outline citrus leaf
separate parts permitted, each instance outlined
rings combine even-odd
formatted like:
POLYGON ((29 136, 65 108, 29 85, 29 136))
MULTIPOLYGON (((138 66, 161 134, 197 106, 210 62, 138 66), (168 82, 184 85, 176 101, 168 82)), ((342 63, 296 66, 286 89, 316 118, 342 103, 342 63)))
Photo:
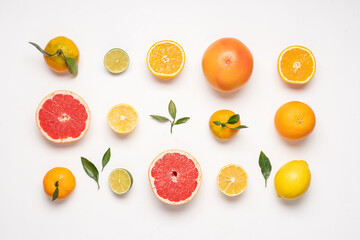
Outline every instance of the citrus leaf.
POLYGON ((154 115, 150 115, 151 117, 157 120, 162 121, 171 121, 167 118, 162 116, 154 115))
POLYGON ((267 187, 267 180, 270 175, 272 168, 271 164, 267 156, 261 151, 259 158, 259 165, 261 169, 262 174, 265 180, 265 187, 267 187))
POLYGON ((191 117, 183 117, 185 118, 181 118, 176 121, 175 124, 176 125, 182 124, 187 122, 190 118, 191 117))
POLYGON ((213 121, 214 124, 218 125, 222 125, 224 124, 218 121, 213 121))
POLYGON ((42 54, 48 57, 50 57, 56 54, 57 53, 53 54, 50 54, 46 52, 38 45, 32 42, 28 42, 37 48, 42 54))
POLYGON ((176 117, 176 111, 177 113, 176 107, 173 101, 171 99, 168 106, 168 110, 170 114, 173 119, 174 121, 176 117))
POLYGON ((235 130, 244 128, 248 128, 248 127, 244 125, 240 125, 240 126, 232 128, 229 128, 235 130))
POLYGON ((84 169, 88 176, 96 181, 98 186, 98 190, 100 188, 98 180, 99 178, 99 173, 97 169, 94 164, 85 158, 83 157, 81 157, 81 161, 84 169))
POLYGON ((227 122, 229 124, 233 124, 237 123, 240 119, 240 118, 239 114, 234 114, 236 115, 231 116, 227 122))
POLYGON ((58 196, 59 193, 58 182, 57 180, 55 184, 56 188, 54 192, 52 197, 52 201, 56 200, 58 196))
POLYGON ((104 168, 106 166, 110 159, 111 156, 111 152, 109 147, 108 149, 103 156, 102 161, 102 172, 104 168))
POLYGON ((64 56, 65 61, 68 67, 70 73, 76 77, 78 73, 78 66, 76 60, 72 58, 67 58, 69 57, 64 56))

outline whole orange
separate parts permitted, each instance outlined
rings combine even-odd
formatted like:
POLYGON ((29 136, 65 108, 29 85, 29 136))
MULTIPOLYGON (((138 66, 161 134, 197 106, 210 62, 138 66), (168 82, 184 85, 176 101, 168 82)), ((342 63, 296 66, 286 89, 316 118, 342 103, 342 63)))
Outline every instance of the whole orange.
MULTIPOLYGON (((44 50, 46 52, 50 54, 54 54, 55 53, 60 49, 67 58, 71 58, 76 60, 77 64, 79 61, 79 51, 77 47, 73 41, 68 38, 61 36, 59 36, 49 41, 44 50)), ((44 58, 48 66, 52 69, 57 72, 63 72, 68 71, 68 67, 63 56, 55 54, 54 56, 48 57, 44 55, 44 58)))
POLYGON ((253 70, 253 56, 247 46, 240 41, 234 38, 223 38, 216 41, 209 46, 203 55, 202 64, 203 71, 207 80, 211 86, 217 90, 227 92, 238 90, 249 80, 253 70))
POLYGON ((239 130, 237 129, 230 129, 240 126, 241 123, 239 119, 239 121, 233 124, 226 124, 226 126, 215 125, 214 121, 217 121, 222 123, 226 123, 229 119, 231 116, 235 115, 234 111, 222 109, 224 110, 219 110, 212 114, 209 121, 209 127, 212 133, 217 139, 222 140, 226 140, 234 136, 239 130))
POLYGON ((299 140, 304 138, 310 134, 313 130, 315 126, 316 120, 315 114, 311 108, 307 104, 297 101, 293 101, 286 103, 280 107, 277 111, 275 115, 274 121, 275 127, 278 133, 284 138, 288 140, 299 140))
POLYGON ((55 167, 47 172, 43 179, 43 185, 45 193, 49 196, 52 197, 56 189, 56 185, 58 185, 59 192, 57 198, 59 199, 63 199, 67 197, 71 194, 74 189, 76 185, 76 181, 74 176, 70 170, 66 168, 62 167, 55 167))

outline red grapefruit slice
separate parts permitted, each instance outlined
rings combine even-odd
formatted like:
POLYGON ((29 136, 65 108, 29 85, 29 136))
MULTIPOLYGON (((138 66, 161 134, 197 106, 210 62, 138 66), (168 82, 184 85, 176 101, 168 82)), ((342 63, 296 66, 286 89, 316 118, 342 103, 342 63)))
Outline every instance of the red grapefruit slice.
POLYGON ((44 98, 40 103, 36 111, 36 124, 41 133, 50 141, 59 143, 72 142, 79 140, 84 136, 88 129, 90 122, 90 111, 86 102, 77 94, 66 90, 60 90, 51 93, 44 98))
POLYGON ((180 205, 188 202, 194 197, 200 188, 202 175, 200 166, 195 158, 185 151, 172 149, 163 152, 153 160, 149 168, 148 175, 151 188, 158 199, 165 203, 173 205, 180 205))

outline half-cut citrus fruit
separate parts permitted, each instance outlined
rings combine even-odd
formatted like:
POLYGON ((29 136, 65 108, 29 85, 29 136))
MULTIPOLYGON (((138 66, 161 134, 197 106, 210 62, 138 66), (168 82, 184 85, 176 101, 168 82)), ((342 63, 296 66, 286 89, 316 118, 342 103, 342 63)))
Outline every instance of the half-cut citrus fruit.
POLYGON ((116 74, 120 73, 126 70, 129 64, 129 57, 127 53, 123 50, 118 48, 114 48, 114 49, 109 50, 106 54, 104 58, 104 64, 108 71, 109 71, 116 74))
POLYGON ((248 176, 246 172, 240 165, 234 164, 231 164, 224 166, 219 172, 217 176, 217 185, 220 191, 226 195, 229 196, 236 196, 240 194, 246 189, 248 181, 248 176))
POLYGON ((73 92, 66 90, 58 90, 47 95, 39 104, 35 115, 37 127, 44 136, 49 140, 53 142, 61 143, 77 141, 83 137, 89 128, 90 122, 90 111, 87 104, 80 96, 73 92))
POLYGON ((305 84, 311 80, 315 73, 316 67, 316 63, 315 58, 313 54, 310 50, 305 47, 301 46, 290 46, 282 51, 279 56, 277 66, 278 64, 278 71, 280 75, 283 80, 289 83, 296 84, 305 84))
POLYGON ((185 53, 182 47, 177 43, 173 41, 169 40, 164 40, 156 43, 150 48, 147 54, 147 66, 151 73, 157 77, 164 79, 172 78, 176 76, 180 73, 184 66, 185 62, 185 53))
POLYGON ((123 134, 127 134, 133 131, 136 126, 138 122, 138 114, 134 107, 128 104, 119 104, 114 106, 110 109, 110 110, 107 116, 108 123, 113 130, 118 133, 123 134))
POLYGON ((200 188, 202 175, 200 166, 195 158, 185 151, 172 149, 163 152, 153 160, 149 168, 148 175, 151 188, 158 199, 165 203, 173 205, 178 205, 186 203, 194 197, 200 188))
POLYGON ((122 168, 117 168, 112 171, 109 176, 109 184, 112 191, 117 194, 123 194, 129 191, 132 186, 133 180, 131 173, 127 170, 122 168))

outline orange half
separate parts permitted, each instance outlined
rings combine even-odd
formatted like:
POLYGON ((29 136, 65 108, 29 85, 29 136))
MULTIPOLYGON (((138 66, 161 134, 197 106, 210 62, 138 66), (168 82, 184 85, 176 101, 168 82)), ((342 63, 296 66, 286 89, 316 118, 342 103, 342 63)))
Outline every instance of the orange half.
POLYGON ((173 41, 169 40, 164 40, 156 43, 150 48, 147 54, 147 66, 151 73, 157 77, 164 79, 172 78, 178 75, 182 70, 184 66, 185 62, 185 53, 182 47, 177 43, 173 41))
POLYGON ((316 63, 315 58, 313 54, 310 50, 305 47, 301 46, 290 46, 282 51, 278 59, 278 71, 282 79, 286 82, 293 84, 305 84, 311 80, 315 73, 316 67, 316 63))

